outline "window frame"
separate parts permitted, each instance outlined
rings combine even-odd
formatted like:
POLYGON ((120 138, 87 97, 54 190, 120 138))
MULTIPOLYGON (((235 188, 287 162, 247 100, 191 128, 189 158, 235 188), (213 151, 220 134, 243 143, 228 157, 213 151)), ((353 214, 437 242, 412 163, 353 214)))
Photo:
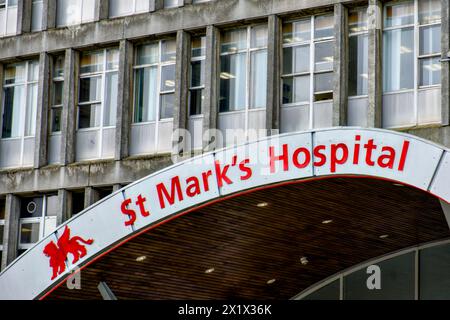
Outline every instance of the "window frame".
POLYGON ((244 108, 236 110, 220 111, 220 101, 218 101, 218 114, 228 114, 245 112, 245 123, 246 127, 245 130, 247 131, 249 112, 267 109, 267 98, 265 107, 252 107, 251 104, 252 82, 252 64, 253 60, 252 55, 256 52, 268 52, 268 25, 265 23, 257 23, 255 24, 251 24, 241 27, 230 29, 222 29, 220 41, 218 73, 219 81, 219 86, 218 99, 220 99, 220 77, 222 73, 221 69, 222 57, 243 54, 245 54, 245 101, 244 108), (246 34, 246 45, 244 49, 238 49, 232 52, 222 52, 221 47, 223 43, 222 38, 224 33, 232 31, 237 31, 239 30, 245 30, 246 34), (252 37, 252 28, 265 26, 267 34, 267 41, 265 46, 257 47, 252 47, 251 43, 252 37))
POLYGON ((43 24, 42 26, 43 20, 43 14, 44 10, 43 5, 44 0, 32 0, 32 6, 31 19, 30 28, 31 32, 35 32, 42 31, 43 29, 43 24), (41 7, 40 16, 38 16, 39 22, 39 28, 33 28, 34 20, 34 11, 36 6, 39 6, 37 5, 41 5, 41 7))
POLYGON ((65 79, 64 68, 64 64, 63 67, 63 74, 62 76, 58 76, 54 74, 55 68, 55 63, 58 58, 62 57, 62 58, 64 62, 64 55, 59 55, 61 56, 57 56, 53 57, 53 63, 51 72, 52 72, 51 88, 50 93, 50 98, 49 96, 50 102, 50 114, 49 135, 60 135, 62 131, 60 123, 60 130, 56 131, 53 130, 53 119, 54 111, 55 109, 59 109, 62 115, 63 106, 64 86, 65 79), (54 104, 55 84, 56 83, 62 83, 63 88, 61 104, 54 104))
MULTIPOLYGON (((316 71, 316 65, 315 56, 317 44, 328 43, 332 43, 336 41, 336 36, 333 31, 333 36, 315 38, 315 33, 316 27, 315 22, 318 17, 329 16, 333 16, 334 12, 326 12, 318 14, 284 21, 283 24, 293 23, 303 21, 309 21, 310 31, 310 36, 308 40, 296 42, 286 43, 282 40, 281 67, 280 85, 281 101, 281 108, 285 108, 303 106, 309 106, 309 127, 310 129, 314 128, 314 104, 333 101, 333 99, 320 100, 316 101, 315 98, 316 95, 333 93, 334 89, 323 91, 315 91, 315 75, 330 73, 334 76, 334 52, 333 55, 333 65, 331 69, 316 71), (283 85, 285 77, 294 79, 301 76, 309 76, 309 97, 308 101, 304 101, 287 103, 283 103, 283 85), (284 73, 283 67, 284 65, 284 49, 289 48, 303 47, 304 46, 309 46, 309 71, 300 72, 284 73)), ((282 32, 282 39, 283 39, 284 35, 282 32)))
MULTIPOLYGON (((95 19, 95 15, 93 12, 92 17, 93 18, 84 18, 84 13, 83 9, 85 2, 86 1, 92 1, 94 0, 79 0, 81 3, 80 12, 79 10, 79 15, 75 17, 77 19, 73 19, 74 23, 60 24, 58 23, 60 19, 58 15, 58 11, 59 1, 64 1, 62 0, 57 0, 56 5, 57 6, 56 11, 56 16, 55 23, 57 28, 62 28, 72 26, 80 25, 86 23, 93 22, 95 19)), ((67 16, 66 19, 64 20, 67 20, 67 16)))
MULTIPOLYGON (((205 85, 206 67, 205 62, 206 64, 206 48, 205 46, 204 53, 204 54, 200 56, 192 56, 192 47, 190 51, 189 82, 188 113, 188 117, 191 118, 195 118, 202 117, 203 115, 203 101, 201 101, 201 112, 198 114, 191 115, 191 99, 192 91, 202 90, 201 91, 203 93, 206 87, 205 85), (198 62, 202 63, 203 61, 204 66, 201 70, 200 72, 203 73, 203 81, 200 86, 192 86, 192 64, 196 62, 198 62)), ((195 38, 200 38, 200 42, 204 38, 205 44, 206 45, 206 35, 202 35, 195 38)))
POLYGON ((119 51, 117 47, 109 47, 103 49, 84 52, 86 54, 94 54, 100 52, 102 53, 102 70, 100 71, 81 73, 81 62, 80 65, 80 71, 78 79, 79 88, 81 88, 81 79, 87 79, 100 78, 101 83, 100 96, 100 100, 91 100, 84 102, 80 102, 80 95, 81 91, 79 89, 78 95, 76 115, 76 132, 93 131, 100 130, 100 138, 99 145, 102 146, 102 133, 104 129, 116 128, 116 124, 104 126, 104 120, 105 102, 106 98, 105 94, 106 92, 106 88, 107 74, 119 73, 119 67, 112 69, 107 69, 108 59, 108 50, 115 50, 119 51), (100 105, 100 122, 98 126, 88 127, 84 128, 80 128, 79 125, 80 107, 92 106, 93 105, 100 105))
MULTIPOLYGON (((136 10, 137 0, 131 0, 132 2, 132 10, 128 13, 114 15, 113 16, 109 10, 108 14, 109 18, 115 18, 138 14, 145 13, 150 11, 150 6, 148 9, 139 11, 136 10)), ((109 4, 110 6, 110 1, 109 4)), ((107 0, 109 1, 111 0, 107 0)))
POLYGON ((177 41, 173 38, 165 38, 158 40, 154 41, 140 44, 140 46, 152 45, 158 43, 158 57, 157 62, 152 63, 148 64, 137 64, 138 50, 135 50, 134 62, 133 67, 133 98, 132 121, 133 126, 139 125, 152 124, 156 124, 156 132, 158 132, 158 123, 163 122, 169 122, 173 121, 173 116, 169 118, 161 118, 161 102, 162 96, 176 93, 175 92, 175 85, 173 90, 162 90, 161 82, 162 78, 162 73, 163 67, 171 66, 173 65, 176 69, 176 51, 175 54, 175 60, 163 61, 162 62, 163 44, 164 41, 177 41), (135 121, 136 117, 136 70, 150 68, 155 67, 157 68, 156 77, 156 88, 157 96, 155 109, 155 120, 138 121, 140 122, 135 121))
POLYGON ((4 23, 4 33, 0 34, 0 38, 1 37, 13 36, 17 34, 17 23, 16 25, 13 33, 9 33, 7 32, 8 28, 8 16, 9 18, 8 11, 12 8, 16 8, 17 11, 18 9, 18 4, 12 5, 11 6, 9 2, 12 0, 5 0, 5 6, 4 8, 0 8, 0 10, 4 10, 5 16, 4 22, 0 22, 0 23, 4 23))

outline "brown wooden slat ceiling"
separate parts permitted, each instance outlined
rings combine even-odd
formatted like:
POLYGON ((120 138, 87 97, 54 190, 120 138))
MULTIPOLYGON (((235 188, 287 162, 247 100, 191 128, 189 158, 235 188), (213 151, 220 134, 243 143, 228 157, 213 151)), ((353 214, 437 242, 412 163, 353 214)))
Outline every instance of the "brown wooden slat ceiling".
POLYGON ((49 295, 48 299, 102 299, 96 287, 100 281, 105 281, 119 299, 288 299, 309 286, 335 273, 371 258, 417 244, 449 237, 450 233, 438 200, 423 192, 407 187, 399 187, 382 180, 338 178, 308 182, 262 190, 224 201, 185 215, 145 233, 123 245, 84 269, 81 274, 82 290, 69 290, 64 284, 49 295), (310 262, 303 266, 299 259, 305 255, 310 262), (255 205, 261 202, 267 202, 268 206, 260 208, 255 205), (136 258, 144 255, 148 258, 138 263, 136 258), (213 273, 204 273, 209 268, 215 268, 213 273), (269 279, 277 279, 273 284, 266 284, 269 279), (390 235, 385 240, 378 237, 384 234, 390 235), (334 220, 328 224, 322 224, 322 220, 334 220))

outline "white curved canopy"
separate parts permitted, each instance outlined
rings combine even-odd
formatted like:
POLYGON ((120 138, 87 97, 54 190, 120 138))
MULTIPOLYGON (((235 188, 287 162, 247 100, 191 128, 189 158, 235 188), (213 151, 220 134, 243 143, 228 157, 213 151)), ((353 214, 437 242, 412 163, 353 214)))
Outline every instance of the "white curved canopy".
POLYGON ((111 250, 143 232, 200 207, 252 190, 313 179, 325 178, 334 176, 369 177, 389 180, 418 188, 450 204, 450 153, 448 149, 412 135, 386 130, 343 127, 279 135, 205 154, 176 164, 148 176, 118 191, 88 208, 60 226, 51 234, 37 243, 5 269, 0 275, 0 299, 30 299, 41 298, 60 283, 72 272, 91 263, 111 250))

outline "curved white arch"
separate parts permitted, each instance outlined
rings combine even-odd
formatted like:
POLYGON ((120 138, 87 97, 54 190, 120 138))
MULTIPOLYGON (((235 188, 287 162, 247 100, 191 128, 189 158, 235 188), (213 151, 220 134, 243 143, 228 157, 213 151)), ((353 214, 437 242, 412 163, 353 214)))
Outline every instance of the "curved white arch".
POLYGON ((341 127, 279 135, 205 154, 173 165, 133 183, 91 206, 57 228, 55 232, 40 241, 17 259, 0 274, 0 299, 33 299, 42 297, 63 280, 73 271, 85 266, 111 250, 143 232, 188 212, 235 195, 265 187, 333 176, 366 176, 394 181, 420 189, 450 203, 450 151, 444 147, 408 134, 385 130, 341 127), (53 243, 54 258, 68 255, 60 249, 64 246, 64 230, 71 231, 70 238, 86 249, 86 254, 74 263, 73 255, 69 254, 62 267, 58 269, 53 280, 53 270, 49 257, 44 254, 44 249, 53 243), (81 240, 93 239, 92 243, 84 244, 81 240))

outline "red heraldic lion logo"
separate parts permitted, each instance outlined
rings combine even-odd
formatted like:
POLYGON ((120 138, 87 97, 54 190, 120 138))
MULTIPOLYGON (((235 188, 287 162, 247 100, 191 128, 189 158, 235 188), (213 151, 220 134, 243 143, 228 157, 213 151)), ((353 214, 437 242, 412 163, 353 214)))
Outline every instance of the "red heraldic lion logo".
POLYGON ((79 243, 83 243, 89 245, 93 244, 93 239, 84 240, 84 239, 78 236, 70 237, 70 230, 66 225, 64 232, 58 240, 56 244, 52 241, 44 247, 43 253, 50 258, 49 264, 53 271, 51 280, 55 279, 56 277, 64 272, 66 267, 65 262, 68 257, 68 253, 72 254, 73 258, 72 263, 76 263, 80 258, 84 257, 87 253, 85 246, 79 243))

